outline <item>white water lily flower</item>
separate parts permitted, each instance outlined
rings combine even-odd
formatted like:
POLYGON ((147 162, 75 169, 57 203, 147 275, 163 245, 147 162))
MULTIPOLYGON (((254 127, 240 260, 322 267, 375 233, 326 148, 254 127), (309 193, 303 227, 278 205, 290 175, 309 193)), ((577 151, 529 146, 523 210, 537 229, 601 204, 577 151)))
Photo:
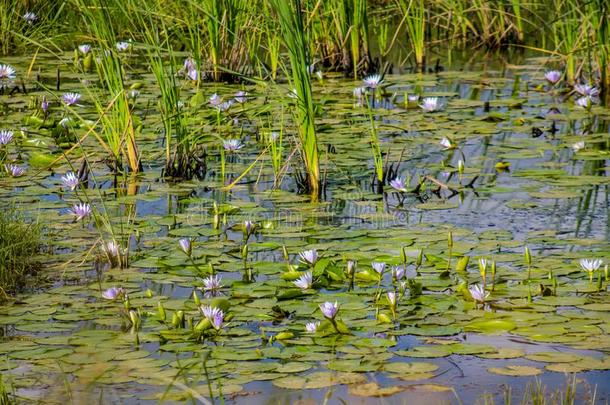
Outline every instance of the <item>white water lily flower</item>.
POLYGON ((473 299, 478 302, 484 302, 488 298, 490 294, 484 290, 484 289, 481 285, 477 284, 469 287, 469 291, 473 299))

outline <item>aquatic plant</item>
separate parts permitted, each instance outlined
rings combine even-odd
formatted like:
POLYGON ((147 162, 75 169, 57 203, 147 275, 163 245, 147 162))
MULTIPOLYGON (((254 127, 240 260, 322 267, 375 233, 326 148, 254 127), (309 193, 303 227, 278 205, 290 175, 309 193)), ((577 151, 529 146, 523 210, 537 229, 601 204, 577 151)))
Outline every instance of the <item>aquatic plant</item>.
POLYGON ((112 287, 102 292, 102 298, 109 300, 114 300, 121 299, 126 296, 126 291, 121 287, 112 287))
POLYGON ((414 57, 418 70, 422 71, 425 70, 425 58, 426 14, 426 10, 424 0, 396 0, 400 10, 403 14, 403 18, 408 34, 408 39, 413 51, 414 57))
POLYGON ((324 303, 319 305, 321 311, 324 316, 325 317, 330 320, 334 320, 337 315, 339 310, 339 306, 337 302, 334 303, 330 302, 326 302, 324 303))
POLYGON ((293 284, 298 287, 304 290, 309 289, 312 287, 313 283, 313 275, 311 271, 307 271, 297 279, 298 280, 293 281, 293 284))
POLYGON ((419 105, 424 111, 429 112, 433 112, 442 110, 442 106, 437 97, 426 97, 421 100, 422 102, 423 103, 419 105))
POLYGON ((310 266, 314 266, 316 263, 318 259, 318 254, 316 249, 312 249, 310 250, 304 251, 299 253, 300 260, 304 263, 310 266))
POLYGON ((557 84, 563 75, 562 72, 556 70, 553 70, 545 72, 545 78, 549 83, 553 85, 557 84))
POLYGON ((483 303, 484 303, 487 298, 489 297, 490 293, 485 291, 484 287, 478 284, 469 287, 469 291, 473 299, 478 302, 483 303))
POLYGON ((75 173, 70 171, 71 172, 68 172, 63 176, 61 178, 62 183, 64 187, 73 191, 77 188, 80 183, 80 179, 78 177, 75 173))
POLYGON ((308 50, 308 43, 301 5, 301 0, 269 0, 278 17, 283 36, 283 42, 289 53, 292 83, 295 87, 296 95, 295 121, 298 130, 303 161, 304 161, 307 175, 307 186, 313 200, 317 200, 320 193, 320 176, 313 96, 309 71, 311 60, 308 50))
POLYGON ((15 164, 5 164, 4 167, 7 174, 12 177, 20 177, 24 175, 25 173, 25 169, 15 164))
POLYGON ((581 268, 584 270, 588 273, 590 282, 592 282, 594 273, 596 271, 602 266, 603 262, 602 260, 598 259, 581 259, 579 263, 580 263, 581 268))
POLYGON ((305 328, 306 332, 309 333, 315 333, 319 327, 320 326, 320 322, 308 322, 310 323, 306 323, 305 328))
POLYGON ((70 211, 72 215, 76 216, 75 217, 75 221, 79 221, 82 220, 91 215, 92 211, 91 206, 87 203, 77 203, 79 204, 74 204, 70 211))
POLYGON ((13 138, 14 134, 13 131, 3 130, 1 131, 0 132, 0 146, 5 146, 9 144, 13 138))
POLYGON ((22 214, 17 211, 15 207, 4 207, 0 212, 0 301, 4 301, 8 295, 17 292, 41 268, 36 256, 41 248, 41 225, 36 222, 26 222, 22 214))

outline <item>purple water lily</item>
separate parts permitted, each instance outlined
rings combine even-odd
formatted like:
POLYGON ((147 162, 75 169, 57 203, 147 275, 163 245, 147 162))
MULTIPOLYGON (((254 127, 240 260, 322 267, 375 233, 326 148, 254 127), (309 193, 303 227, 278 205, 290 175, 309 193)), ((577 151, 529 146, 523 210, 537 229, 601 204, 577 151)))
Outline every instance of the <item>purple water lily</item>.
POLYGON ((12 66, 5 64, 0 64, 0 80, 13 80, 15 77, 15 70, 12 66))
POLYGON ((334 303, 328 302, 319 305, 321 311, 324 316, 329 319, 334 320, 339 310, 339 306, 337 302, 335 301, 334 303))
POLYGON ((192 252, 192 243, 191 239, 185 238, 179 240, 179 245, 180 249, 188 256, 191 256, 192 252))
POLYGON ((203 287, 204 291, 209 292, 216 293, 223 287, 221 283, 222 279, 222 277, 214 275, 211 275, 203 279, 203 287))
POLYGON ((68 188, 72 191, 74 191, 78 185, 79 185, 80 181, 77 175, 73 172, 67 172, 63 177, 62 175, 61 180, 64 187, 68 188))
POLYGON ((400 178, 396 178, 390 181, 390 186, 393 188, 397 191, 402 192, 406 192, 408 191, 406 187, 405 180, 400 178))
POLYGON ((368 76, 363 79, 364 86, 368 88, 375 89, 380 86, 383 82, 383 77, 379 74, 374 74, 368 76))
POLYGON ((122 298, 125 294, 125 290, 121 287, 112 287, 101 293, 104 299, 111 300, 115 300, 118 298, 122 298))
POLYGON ((90 215, 91 215, 92 211, 91 207, 89 204, 85 203, 80 203, 82 204, 76 204, 72 206, 71 213, 76 216, 76 221, 82 220, 90 215))
POLYGON ((313 275, 311 271, 307 271, 296 280, 292 283, 303 290, 309 289, 312 287, 313 283, 313 275))
POLYGON ((546 80, 550 83, 554 85, 555 84, 560 80, 563 74, 559 71, 555 70, 550 70, 552 71, 547 71, 544 76, 546 80))
POLYGON ((91 48, 92 47, 88 44, 83 44, 78 46, 78 50, 84 55, 86 55, 90 52, 91 48))
POLYGON ((320 322, 310 322, 305 325, 305 329, 307 333, 315 333, 317 330, 320 324, 320 322))
POLYGON ((80 100, 81 96, 80 94, 73 92, 68 92, 62 95, 62 100, 65 105, 68 106, 74 105, 80 100))
POLYGON ((0 131, 0 146, 4 146, 11 142, 12 138, 13 140, 13 135, 14 135, 12 131, 5 130, 1 130, 3 131, 0 131))
POLYGON ((311 250, 304 251, 298 254, 302 262, 311 266, 315 265, 318 259, 318 254, 316 250, 315 249, 311 249, 311 250))
POLYGON ((13 177, 18 177, 22 176, 25 172, 25 169, 17 165, 13 164, 5 164, 5 169, 8 174, 13 177))
POLYGON ((247 102, 248 98, 248 93, 244 91, 238 91, 235 95, 234 99, 239 103, 243 104, 243 103, 247 102))
POLYGON ((472 297, 475 301, 483 303, 488 298, 490 294, 487 292, 485 290, 481 285, 477 284, 469 287, 469 291, 472 297))
POLYGON ((374 270, 380 275, 382 275, 386 268, 386 263, 382 262, 372 262, 371 265, 374 270))
POLYGON ((236 139, 231 139, 223 141, 223 148, 228 152, 235 152, 239 150, 244 147, 243 143, 240 140, 236 139))

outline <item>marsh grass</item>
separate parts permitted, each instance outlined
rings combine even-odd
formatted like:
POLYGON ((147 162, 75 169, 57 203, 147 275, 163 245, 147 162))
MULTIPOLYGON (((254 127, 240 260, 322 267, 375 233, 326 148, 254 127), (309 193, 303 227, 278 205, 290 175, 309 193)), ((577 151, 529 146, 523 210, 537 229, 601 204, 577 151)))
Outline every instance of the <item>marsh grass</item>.
POLYGON ((0 300, 6 298, 9 293, 13 293, 25 285, 28 277, 36 273, 40 266, 35 257, 39 251, 41 244, 41 228, 39 224, 35 222, 31 223, 26 222, 21 214, 13 207, 0 210, 0 300))
POLYGON ((110 152, 114 171, 118 172, 124 169, 123 161, 126 160, 132 173, 142 170, 136 140, 136 130, 125 90, 123 61, 114 50, 117 37, 112 22, 112 16, 106 3, 100 0, 92 4, 78 0, 82 14, 91 35, 97 46, 96 62, 97 72, 104 91, 89 91, 96 109, 102 118, 101 126, 104 139, 110 152), (108 98, 114 100, 108 113, 102 115, 108 102, 108 98))
POLYGON ((289 53, 292 84, 296 90, 295 109, 294 113, 300 141, 303 160, 306 168, 309 191, 313 199, 317 199, 320 191, 320 175, 318 149, 315 122, 315 112, 309 67, 312 61, 308 51, 308 39, 300 0, 285 1, 281 0, 270 0, 272 6, 278 17, 283 37, 284 44, 289 53))

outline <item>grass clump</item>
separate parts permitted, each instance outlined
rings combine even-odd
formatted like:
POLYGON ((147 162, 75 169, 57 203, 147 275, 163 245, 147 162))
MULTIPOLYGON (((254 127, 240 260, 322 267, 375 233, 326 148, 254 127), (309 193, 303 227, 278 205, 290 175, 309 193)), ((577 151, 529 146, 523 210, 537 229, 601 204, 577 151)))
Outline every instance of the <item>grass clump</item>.
POLYGON ((39 267, 39 263, 34 259, 40 248, 41 229, 38 223, 27 223, 19 213, 13 208, 7 209, 0 209, 0 301, 6 299, 9 293, 13 293, 24 285, 28 276, 34 274, 39 267))

